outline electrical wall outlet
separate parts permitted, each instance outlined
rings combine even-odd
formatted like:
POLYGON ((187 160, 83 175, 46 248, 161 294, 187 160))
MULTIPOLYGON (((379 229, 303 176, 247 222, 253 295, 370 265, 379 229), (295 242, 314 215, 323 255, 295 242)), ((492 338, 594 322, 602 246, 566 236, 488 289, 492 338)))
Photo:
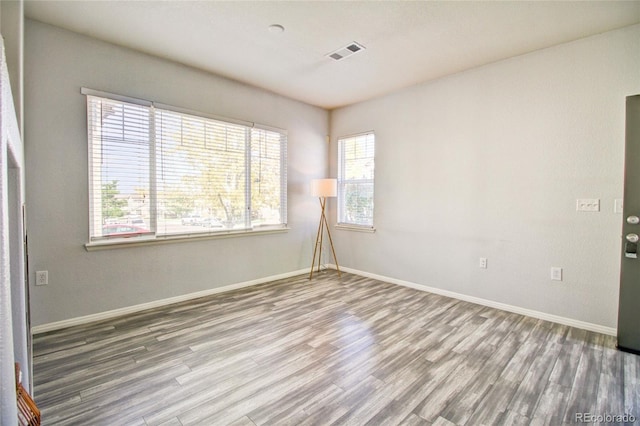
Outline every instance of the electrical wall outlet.
POLYGON ((562 268, 558 267, 551 267, 551 280, 558 281, 562 281, 563 276, 563 272, 562 268))
POLYGON ((36 280, 35 285, 39 286, 48 285, 48 271, 36 271, 36 280))
POLYGON ((479 268, 486 269, 487 269, 487 258, 484 258, 482 256, 479 260, 479 268))
POLYGON ((576 205, 576 211, 593 212, 600 212, 600 199, 578 199, 576 205))

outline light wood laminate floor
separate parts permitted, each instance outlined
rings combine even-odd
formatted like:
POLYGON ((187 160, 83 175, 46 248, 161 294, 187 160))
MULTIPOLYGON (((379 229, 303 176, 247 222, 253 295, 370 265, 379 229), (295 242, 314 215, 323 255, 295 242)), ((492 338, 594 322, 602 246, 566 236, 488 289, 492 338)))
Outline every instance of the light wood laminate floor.
POLYGON ((497 425, 526 424, 555 425, 575 423, 577 414, 640 416, 640 357, 615 350, 615 338, 357 276, 326 271, 309 280, 306 275, 128 315, 115 319, 37 335, 34 339, 35 400, 42 409, 44 425, 366 425, 497 425))

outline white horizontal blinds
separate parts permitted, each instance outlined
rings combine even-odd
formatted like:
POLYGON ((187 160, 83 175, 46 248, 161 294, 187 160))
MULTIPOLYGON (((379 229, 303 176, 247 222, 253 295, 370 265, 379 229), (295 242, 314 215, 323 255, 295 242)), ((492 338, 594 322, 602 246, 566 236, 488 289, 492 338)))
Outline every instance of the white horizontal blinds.
POLYGON ((373 223, 374 197, 375 137, 372 132, 339 139, 338 213, 338 223, 345 224, 372 227, 373 223))
POLYGON ((247 130, 246 126, 165 110, 156 110, 157 172, 158 233, 167 234, 206 232, 245 228, 247 211, 246 204, 247 189, 245 172, 247 168, 246 162, 247 130), (187 218, 176 223, 175 218, 187 218))
POLYGON ((115 224, 131 224, 126 230, 126 234, 142 234, 149 233, 150 203, 150 183, 149 179, 150 157, 149 125, 151 120, 150 107, 91 96, 87 96, 90 169, 90 214, 91 220, 90 233, 91 239, 99 239, 105 237, 121 236, 125 232, 123 227, 111 226, 115 224))
POLYGON ((286 162, 286 135, 280 132, 256 128, 252 128, 251 133, 251 154, 250 158, 251 168, 251 227, 282 224, 286 223, 286 170, 284 166, 286 162))
POLYGON ((157 108, 147 101, 83 89, 82 93, 87 95, 89 150, 91 239, 131 237, 154 234, 159 236, 248 230, 260 226, 281 226, 286 224, 286 135, 284 131, 242 122, 202 116, 188 111, 164 106, 157 108))

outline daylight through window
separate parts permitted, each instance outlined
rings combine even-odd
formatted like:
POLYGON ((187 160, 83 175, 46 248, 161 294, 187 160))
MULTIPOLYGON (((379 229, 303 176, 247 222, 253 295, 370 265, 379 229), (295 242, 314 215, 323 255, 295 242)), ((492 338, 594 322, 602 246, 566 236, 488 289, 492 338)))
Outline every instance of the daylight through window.
POLYGON ((373 228, 374 199, 374 169, 375 137, 373 132, 338 139, 338 224, 373 228))
POLYGON ((92 241, 110 238, 148 237, 227 232, 238 232, 286 226, 286 132, 262 126, 205 117, 159 107, 145 101, 95 96, 91 90, 83 89, 87 95, 90 189, 90 233, 92 241))

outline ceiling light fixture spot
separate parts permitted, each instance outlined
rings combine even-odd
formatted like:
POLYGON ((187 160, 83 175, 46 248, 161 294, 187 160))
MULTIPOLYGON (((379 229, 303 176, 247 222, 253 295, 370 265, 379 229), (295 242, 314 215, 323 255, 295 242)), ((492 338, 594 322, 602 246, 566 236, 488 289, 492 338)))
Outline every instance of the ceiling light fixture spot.
POLYGON ((268 27, 268 28, 270 32, 276 34, 283 33, 285 30, 284 26, 283 26, 279 24, 273 24, 268 27))

